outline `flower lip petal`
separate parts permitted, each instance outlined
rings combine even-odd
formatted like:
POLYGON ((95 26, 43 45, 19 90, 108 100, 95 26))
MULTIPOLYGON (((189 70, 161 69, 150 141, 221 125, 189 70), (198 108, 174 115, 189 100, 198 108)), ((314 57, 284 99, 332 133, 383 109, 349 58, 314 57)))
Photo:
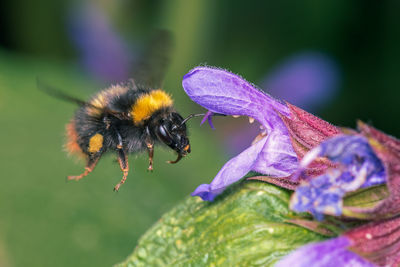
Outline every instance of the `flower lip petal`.
POLYGON ((284 135, 274 132, 269 135, 264 137, 255 143, 238 155, 230 160, 224 165, 210 184, 201 184, 192 194, 192 196, 199 196, 204 200, 209 201, 213 201, 216 196, 224 191, 226 187, 238 181, 250 171, 264 172, 277 177, 286 177, 296 170, 298 165, 297 158, 293 155, 284 151, 285 147, 278 142, 273 138, 274 134, 280 138, 284 135), (283 147, 283 152, 279 152, 278 147, 283 147), (285 162, 280 166, 278 161, 285 162))
POLYGON ((268 138, 265 137, 255 144, 251 146, 235 157, 230 160, 224 165, 210 184, 202 184, 190 195, 195 196, 200 196, 204 200, 209 201, 213 201, 215 197, 219 194, 223 192, 226 187, 238 181, 249 172, 251 171, 253 166, 256 161, 258 155, 263 148, 268 138))

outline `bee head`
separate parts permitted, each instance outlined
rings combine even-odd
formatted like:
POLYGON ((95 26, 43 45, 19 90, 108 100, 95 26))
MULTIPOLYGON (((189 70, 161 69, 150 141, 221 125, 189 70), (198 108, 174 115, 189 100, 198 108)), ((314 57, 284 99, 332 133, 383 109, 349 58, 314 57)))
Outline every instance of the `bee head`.
POLYGON ((159 140, 164 143, 172 149, 178 153, 178 157, 186 156, 191 151, 189 141, 187 134, 186 124, 182 123, 184 119, 176 112, 171 112, 162 116, 158 118, 156 123, 153 123, 153 131, 159 140))

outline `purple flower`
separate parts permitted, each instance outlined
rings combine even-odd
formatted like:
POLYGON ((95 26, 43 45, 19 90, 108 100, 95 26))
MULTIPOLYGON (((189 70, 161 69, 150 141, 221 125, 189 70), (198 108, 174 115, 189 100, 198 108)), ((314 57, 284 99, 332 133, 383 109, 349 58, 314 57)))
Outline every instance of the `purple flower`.
POLYGON ((92 3, 80 4, 72 9, 68 22, 69 36, 81 55, 82 65, 97 78, 109 82, 118 82, 127 80, 129 78, 131 59, 131 55, 126 44, 114 29, 113 30, 104 11, 92 3))
POLYGON ((265 128, 266 132, 263 137, 237 156, 233 158, 225 164, 214 179, 210 184, 202 184, 191 194, 194 196, 199 196, 205 200, 211 201, 229 185, 238 181, 250 171, 255 171, 275 177, 286 177, 292 174, 298 167, 298 160, 296 154, 293 149, 287 129, 284 123, 280 117, 280 114, 289 115, 289 109, 286 105, 257 89, 256 87, 237 75, 222 69, 207 67, 196 67, 184 76, 182 84, 185 91, 192 100, 214 113, 219 113, 227 115, 241 115, 256 119, 265 128))
POLYGON ((334 98, 340 83, 340 72, 336 63, 332 58, 325 54, 317 51, 310 51, 306 52, 302 51, 286 59, 268 73, 268 75, 261 84, 271 95, 287 101, 295 105, 306 109, 310 111, 314 111, 322 107, 334 98))
POLYGON ((376 266, 399 266, 400 259, 400 141, 359 121, 358 130, 340 129, 288 103, 282 103, 261 92, 240 77, 224 70, 207 67, 197 67, 184 76, 183 86, 187 94, 196 102, 209 110, 203 121, 207 120, 211 123, 212 113, 220 113, 228 115, 244 115, 255 119, 265 128, 265 132, 258 135, 251 146, 226 163, 211 183, 200 185, 192 195, 200 196, 205 200, 212 200, 228 186, 253 170, 267 175, 252 178, 272 183, 295 191, 291 199, 291 209, 300 212, 310 212, 318 219, 322 219, 324 215, 341 216, 333 220, 319 222, 302 219, 301 215, 290 222, 320 233, 319 227, 324 225, 327 229, 336 228, 335 233, 341 233, 338 237, 324 242, 307 245, 295 251, 280 261, 277 266, 376 266), (364 224, 351 222, 347 218, 356 218, 373 221, 364 224))
POLYGON ((212 113, 221 113, 227 115, 243 115, 255 119, 265 128, 265 132, 259 135, 251 146, 225 164, 211 183, 200 185, 192 194, 210 202, 228 186, 238 181, 250 171, 254 171, 267 175, 272 182, 281 185, 283 180, 287 180, 290 189, 296 190, 291 199, 291 209, 300 212, 310 212, 318 219, 323 219, 323 213, 338 216, 342 214, 343 198, 347 193, 386 182, 384 166, 369 144, 367 139, 353 132, 352 135, 343 135, 338 128, 292 105, 283 103, 260 91, 242 78, 225 70, 207 67, 197 67, 184 76, 183 87, 193 101, 208 109, 203 121, 208 120, 211 125, 212 113))
POLYGON ((296 250, 278 262, 274 267, 285 267, 289 266, 304 267, 334 267, 341 266, 364 267, 373 267, 375 265, 348 249, 351 245, 351 241, 346 237, 339 237, 327 241, 309 244, 296 250))
POLYGON ((322 175, 304 182, 296 188, 296 192, 292 195, 291 204, 291 209, 298 212, 310 211, 318 220, 323 218, 322 214, 328 214, 338 216, 342 214, 342 198, 348 192, 355 191, 361 188, 377 185, 386 182, 386 177, 384 167, 382 163, 375 154, 367 139, 364 137, 356 135, 340 135, 331 138, 323 142, 318 146, 309 151, 300 163, 300 168, 305 168, 313 161, 319 157, 325 157, 334 163, 338 163, 340 165, 327 170, 322 175))

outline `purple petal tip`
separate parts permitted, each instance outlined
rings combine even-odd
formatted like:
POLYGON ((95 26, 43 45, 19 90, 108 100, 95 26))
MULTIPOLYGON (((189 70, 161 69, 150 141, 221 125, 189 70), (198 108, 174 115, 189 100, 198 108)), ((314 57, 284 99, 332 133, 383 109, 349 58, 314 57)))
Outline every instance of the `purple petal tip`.
POLYGON ((199 186, 198 186, 196 190, 190 195, 193 196, 197 196, 201 197, 204 201, 213 201, 216 196, 216 195, 211 192, 211 186, 208 184, 203 184, 199 186))

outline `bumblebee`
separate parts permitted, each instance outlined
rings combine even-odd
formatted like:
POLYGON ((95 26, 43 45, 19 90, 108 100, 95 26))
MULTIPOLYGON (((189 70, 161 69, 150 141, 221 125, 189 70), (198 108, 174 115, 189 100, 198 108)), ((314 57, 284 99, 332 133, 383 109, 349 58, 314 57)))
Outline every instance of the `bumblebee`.
POLYGON ((77 103, 80 107, 76 112, 74 117, 66 127, 67 142, 65 146, 67 151, 72 154, 78 154, 86 158, 86 166, 84 172, 79 175, 68 176, 68 180, 79 180, 88 175, 95 167, 102 155, 110 151, 116 153, 123 176, 121 180, 114 188, 116 192, 126 180, 129 171, 128 154, 142 152, 147 150, 149 157, 148 171, 153 171, 154 145, 163 143, 178 153, 177 160, 167 162, 176 163, 191 151, 187 134, 186 121, 192 117, 202 114, 192 115, 185 119, 174 109, 171 97, 164 91, 160 89, 150 89, 137 86, 133 80, 123 84, 114 85, 98 93, 86 102, 65 94, 39 81, 37 86, 53 96, 77 103))
POLYGON ((147 151, 149 156, 149 171, 153 170, 154 145, 164 144, 178 153, 176 160, 167 162, 173 164, 178 162, 191 151, 187 132, 186 123, 191 118, 206 115, 204 114, 193 114, 184 119, 175 110, 171 97, 163 90, 154 88, 161 88, 167 67, 168 67, 173 46, 173 40, 170 32, 166 30, 156 30, 142 58, 138 63, 132 75, 134 80, 112 86, 99 92, 87 101, 83 101, 37 80, 38 88, 48 94, 57 98, 78 104, 79 108, 76 112, 74 117, 66 126, 67 141, 65 147, 69 153, 82 155, 86 160, 85 170, 79 175, 68 176, 68 180, 79 180, 91 173, 104 153, 115 152, 123 175, 121 181, 113 188, 117 192, 121 185, 125 183, 129 171, 128 158, 129 154, 147 151))
POLYGON ((151 88, 160 88, 169 61, 168 57, 172 43, 171 35, 168 31, 160 30, 154 36, 146 56, 137 69, 138 71, 132 75, 136 79, 120 84, 114 85, 96 94, 88 101, 83 101, 62 92, 38 80, 38 88, 53 96, 80 105, 74 117, 66 127, 67 139, 65 147, 68 152, 82 155, 86 160, 85 170, 80 175, 68 176, 68 180, 79 180, 91 173, 103 154, 112 151, 117 154, 118 161, 123 174, 121 181, 113 189, 117 192, 121 185, 125 183, 129 171, 128 154, 143 152, 147 150, 149 157, 149 163, 148 170, 153 171, 154 145, 163 143, 178 153, 177 159, 168 163, 176 163, 191 151, 187 134, 186 121, 190 118, 204 114, 191 115, 185 119, 174 110, 172 98, 164 90, 151 88))

